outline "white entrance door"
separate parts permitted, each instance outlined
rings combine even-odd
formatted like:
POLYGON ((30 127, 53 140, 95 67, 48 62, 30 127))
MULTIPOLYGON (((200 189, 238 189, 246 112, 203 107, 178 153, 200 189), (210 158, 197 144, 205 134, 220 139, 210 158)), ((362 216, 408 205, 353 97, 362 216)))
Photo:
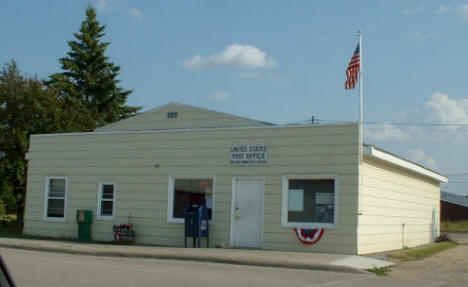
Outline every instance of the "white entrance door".
POLYGON ((233 223, 234 233, 233 231, 234 246, 239 247, 261 248, 262 244, 263 222, 263 202, 264 182, 263 178, 235 178, 233 181, 233 216, 234 218, 233 223))

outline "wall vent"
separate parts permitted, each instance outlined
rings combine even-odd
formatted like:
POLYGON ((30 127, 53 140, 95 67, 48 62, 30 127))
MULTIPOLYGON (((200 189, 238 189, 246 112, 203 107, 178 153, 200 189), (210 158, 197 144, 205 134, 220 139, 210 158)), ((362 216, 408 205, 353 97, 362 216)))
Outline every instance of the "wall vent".
POLYGON ((167 118, 170 119, 177 118, 178 116, 178 112, 174 112, 174 111, 172 112, 168 112, 167 114, 167 118))

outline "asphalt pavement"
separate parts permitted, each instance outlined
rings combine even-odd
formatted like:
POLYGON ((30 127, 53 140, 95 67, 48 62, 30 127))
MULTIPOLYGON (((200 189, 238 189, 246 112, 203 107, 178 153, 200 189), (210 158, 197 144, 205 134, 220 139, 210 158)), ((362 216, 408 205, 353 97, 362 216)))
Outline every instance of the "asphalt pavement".
POLYGON ((221 286, 225 287, 236 286, 280 286, 297 287, 301 286, 372 287, 376 286, 389 287, 428 287, 443 286, 449 287, 467 286, 463 283, 447 284, 443 282, 407 280, 399 280, 377 277, 370 274, 358 274, 297 269, 268 267, 238 265, 175 260, 96 256, 51 252, 14 249, 1 247, 0 252, 5 259, 12 274, 18 286, 26 287, 85 286, 185 286, 202 287, 221 286))
POLYGON ((46 251, 73 254, 101 256, 164 259, 234 264, 254 266, 291 268, 311 270, 336 271, 360 274, 369 273, 364 270, 394 265, 393 263, 364 256, 322 253, 286 252, 276 251, 256 250, 234 249, 212 248, 184 248, 145 246, 139 245, 135 246, 123 245, 86 243, 49 240, 41 240, 10 238, 0 238, 0 247, 13 248, 24 250, 46 251))

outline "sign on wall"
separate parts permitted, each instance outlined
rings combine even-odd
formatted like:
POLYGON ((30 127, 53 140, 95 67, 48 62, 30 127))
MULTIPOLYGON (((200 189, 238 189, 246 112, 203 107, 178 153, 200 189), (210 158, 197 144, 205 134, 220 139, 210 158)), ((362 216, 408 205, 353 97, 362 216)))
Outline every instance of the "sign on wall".
POLYGON ((265 145, 253 144, 241 144, 237 145, 233 145, 231 148, 231 152, 230 163, 234 165, 258 165, 267 164, 267 158, 269 146, 265 145))

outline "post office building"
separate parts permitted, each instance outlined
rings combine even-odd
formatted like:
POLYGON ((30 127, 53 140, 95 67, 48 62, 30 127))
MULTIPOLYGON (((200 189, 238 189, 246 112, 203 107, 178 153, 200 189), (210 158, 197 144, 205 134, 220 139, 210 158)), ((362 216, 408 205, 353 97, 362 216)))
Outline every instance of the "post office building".
POLYGON ((91 233, 93 241, 113 241, 112 225, 131 221, 134 227, 136 243, 175 246, 184 246, 184 209, 190 205, 205 205, 209 212, 210 246, 241 247, 288 251, 363 254, 415 246, 432 242, 439 235, 440 183, 448 181, 445 176, 371 145, 364 145, 360 159, 359 124, 291 125, 277 125, 181 104, 172 103, 100 128, 93 132, 33 135, 30 140, 24 234, 63 238, 77 238, 76 210, 91 210, 93 219, 91 233))

